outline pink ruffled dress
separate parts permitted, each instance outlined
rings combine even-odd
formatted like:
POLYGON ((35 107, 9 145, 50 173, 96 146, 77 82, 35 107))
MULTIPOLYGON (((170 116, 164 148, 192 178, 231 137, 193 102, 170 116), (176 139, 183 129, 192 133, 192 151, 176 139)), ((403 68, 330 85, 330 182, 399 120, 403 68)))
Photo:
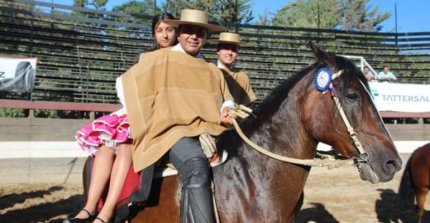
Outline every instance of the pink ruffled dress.
POLYGON ((75 138, 82 149, 92 156, 94 155, 100 146, 105 145, 109 146, 115 150, 117 149, 117 145, 125 142, 131 139, 130 128, 127 116, 123 108, 119 110, 108 115, 103 116, 95 120, 91 123, 86 125, 76 132, 75 138))

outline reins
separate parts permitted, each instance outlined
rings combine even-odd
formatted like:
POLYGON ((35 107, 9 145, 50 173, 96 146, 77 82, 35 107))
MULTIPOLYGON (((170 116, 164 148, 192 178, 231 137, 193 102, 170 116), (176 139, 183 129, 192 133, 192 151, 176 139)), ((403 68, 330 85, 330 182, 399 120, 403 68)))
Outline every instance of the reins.
MULTIPOLYGON (((329 88, 331 95, 344 123, 348 133, 355 147, 358 151, 359 155, 353 158, 353 160, 334 160, 312 159, 303 159, 293 158, 276 154, 252 142, 243 132, 236 120, 233 120, 233 124, 237 132, 244 142, 246 142, 252 148, 261 153, 272 158, 277 160, 294 164, 309 166, 320 167, 335 168, 347 165, 355 165, 359 167, 364 164, 368 163, 368 154, 364 150, 354 130, 346 116, 344 111, 336 94, 336 90, 334 88, 331 81, 343 74, 343 70, 338 71, 330 76, 329 83, 330 88, 329 88)), ((242 118, 245 118, 252 114, 252 110, 243 105, 239 105, 230 111, 232 114, 242 118)))
MULTIPOLYGON (((301 165, 317 167, 327 167, 328 169, 335 168, 347 165, 351 165, 355 163, 350 160, 334 160, 312 159, 303 159, 293 158, 276 154, 252 142, 243 132, 236 120, 233 119, 233 124, 238 134, 242 139, 245 142, 252 148, 261 153, 267 156, 277 160, 294 164, 301 165)), ((246 118, 252 111, 251 109, 239 104, 236 109, 230 110, 230 113, 237 116, 242 118, 246 118)))

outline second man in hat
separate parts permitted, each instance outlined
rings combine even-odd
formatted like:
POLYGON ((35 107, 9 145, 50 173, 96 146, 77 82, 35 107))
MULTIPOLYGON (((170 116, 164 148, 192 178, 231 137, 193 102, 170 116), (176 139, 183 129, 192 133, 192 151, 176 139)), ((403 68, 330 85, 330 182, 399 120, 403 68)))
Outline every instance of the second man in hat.
POLYGON ((239 52, 240 44, 240 35, 236 33, 226 32, 222 32, 219 37, 219 40, 217 50, 218 59, 217 64, 218 68, 220 68, 223 73, 227 83, 230 91, 234 99, 235 103, 242 104, 248 106, 256 100, 256 96, 251 87, 249 79, 246 73, 242 71, 236 70, 233 66, 237 58, 239 52))

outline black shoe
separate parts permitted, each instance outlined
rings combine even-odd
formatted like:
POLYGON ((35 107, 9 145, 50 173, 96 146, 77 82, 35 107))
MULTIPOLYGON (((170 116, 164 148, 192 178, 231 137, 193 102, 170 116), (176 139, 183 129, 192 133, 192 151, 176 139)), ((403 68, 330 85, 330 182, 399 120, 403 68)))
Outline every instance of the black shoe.
MULTIPOLYGON (((87 218, 80 218, 68 217, 61 223, 90 223, 94 221, 96 219, 97 215, 96 213, 91 213, 87 210, 85 208, 80 211, 84 211, 88 216, 87 218)), ((74 216, 76 216, 75 214, 74 216)))
POLYGON ((106 221, 99 217, 96 217, 96 220, 100 221, 102 223, 108 223, 108 221, 106 221))

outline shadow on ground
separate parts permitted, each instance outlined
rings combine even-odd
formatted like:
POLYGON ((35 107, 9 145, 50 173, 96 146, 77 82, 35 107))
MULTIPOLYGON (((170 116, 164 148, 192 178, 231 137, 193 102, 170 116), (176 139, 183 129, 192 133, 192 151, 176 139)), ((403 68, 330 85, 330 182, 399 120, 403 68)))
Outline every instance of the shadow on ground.
POLYGON ((1 202, 0 205, 0 209, 5 209, 5 208, 13 206, 15 204, 23 202, 27 199, 35 198, 39 197, 43 197, 44 195, 48 195, 52 193, 52 192, 59 191, 63 189, 63 187, 59 186, 54 186, 46 190, 44 190, 28 192, 8 194, 0 197, 1 202))
MULTIPOLYGON (((415 214, 415 206, 410 206, 405 209, 400 208, 398 194, 391 189, 379 189, 380 193, 380 198, 375 203, 375 211, 377 214, 378 222, 384 222, 407 223, 413 223, 417 222, 415 214)), ((430 222, 430 216, 428 211, 426 211, 423 218, 423 222, 430 222)))
MULTIPOLYGON (((60 197, 50 202, 46 197, 65 189, 60 186, 55 186, 45 190, 40 190, 31 192, 15 193, 4 195, 0 197, 0 210, 7 209, 24 202, 28 199, 42 199, 42 202, 35 202, 33 206, 31 203, 26 203, 24 208, 15 208, 0 215, 0 222, 47 223, 61 223, 66 215, 77 213, 82 207, 84 203, 84 197, 80 194, 74 194, 70 196, 62 198, 60 197)), ((378 222, 389 223, 416 223, 415 212, 415 207, 411 206, 406 209, 400 209, 398 202, 398 194, 391 189, 378 189, 380 197, 374 204, 374 209, 377 216, 378 222)), ((326 208, 323 203, 311 203, 311 207, 300 210, 297 214, 296 223, 307 223, 311 222, 318 223, 340 223, 326 208)), ((423 222, 430 222, 430 213, 426 211, 423 222)))
POLYGON ((323 223, 339 223, 339 221, 335 219, 333 215, 328 212, 323 204, 319 203, 310 203, 313 207, 300 210, 297 215, 296 218, 296 222, 299 223, 306 223, 310 222, 323 223))
MULTIPOLYGON (((380 198, 375 203, 375 211, 377 215, 378 222, 387 223, 416 223, 417 221, 415 214, 415 206, 411 206, 406 209, 400 209, 399 204, 398 194, 391 189, 379 189, 380 193, 380 198)), ((300 210, 297 215, 296 219, 297 223, 306 223, 310 222, 321 223, 339 223, 331 213, 327 210, 323 204, 319 203, 310 203, 313 207, 300 210)), ((426 211, 422 222, 430 222, 430 212, 426 211)))
MULTIPOLYGON (((14 222, 33 223, 40 222, 61 223, 64 217, 69 214, 78 212, 82 206, 85 198, 81 195, 73 195, 63 199, 57 199, 52 202, 47 201, 35 203, 34 205, 29 204, 25 204, 26 208, 11 210, 6 212, 0 216, 0 222, 14 222)), ((0 197, 1 203, 0 210, 12 207, 16 204, 20 204, 28 199, 43 199, 54 192, 63 190, 64 188, 60 186, 56 186, 48 189, 30 192, 26 192, 19 194, 14 193, 6 195, 0 197)))

